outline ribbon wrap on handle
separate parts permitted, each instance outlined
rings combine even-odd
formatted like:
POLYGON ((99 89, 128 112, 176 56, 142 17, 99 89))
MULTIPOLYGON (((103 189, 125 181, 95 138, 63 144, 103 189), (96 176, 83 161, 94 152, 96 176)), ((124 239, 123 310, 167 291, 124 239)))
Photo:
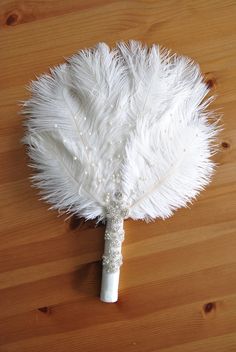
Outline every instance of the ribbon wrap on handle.
POLYGON ((107 209, 107 219, 105 235, 104 237, 105 241, 103 259, 103 264, 102 279, 100 299, 104 302, 111 303, 118 301, 118 291, 119 283, 120 267, 123 263, 122 256, 122 243, 124 239, 124 219, 128 214, 128 209, 122 205, 122 195, 119 191, 115 195, 117 200, 110 203, 107 209))

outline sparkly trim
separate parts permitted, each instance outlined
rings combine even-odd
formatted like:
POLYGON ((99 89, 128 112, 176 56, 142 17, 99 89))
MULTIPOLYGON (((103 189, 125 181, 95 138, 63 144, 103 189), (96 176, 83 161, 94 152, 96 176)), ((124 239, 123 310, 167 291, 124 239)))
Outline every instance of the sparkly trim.
POLYGON ((123 263, 123 259, 121 251, 122 243, 124 240, 124 233, 123 224, 124 218, 128 216, 128 208, 125 207, 122 202, 122 192, 116 192, 115 195, 116 200, 111 200, 107 206, 107 222, 105 236, 105 245, 103 257, 102 256, 104 270, 107 272, 117 272, 122 264, 123 263))

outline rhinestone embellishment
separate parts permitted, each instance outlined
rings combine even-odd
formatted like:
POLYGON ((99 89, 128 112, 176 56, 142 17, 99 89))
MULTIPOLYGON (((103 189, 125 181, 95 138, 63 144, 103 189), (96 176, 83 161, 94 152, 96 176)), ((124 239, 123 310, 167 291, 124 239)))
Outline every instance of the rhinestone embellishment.
POLYGON ((123 263, 123 259, 121 251, 122 243, 124 240, 124 233, 123 224, 124 218, 128 217, 129 209, 123 205, 123 194, 120 192, 116 192, 114 196, 116 198, 113 200, 111 200, 107 206, 106 213, 107 211, 107 220, 105 236, 105 244, 104 253, 102 259, 103 266, 106 272, 117 272, 122 264, 123 263))

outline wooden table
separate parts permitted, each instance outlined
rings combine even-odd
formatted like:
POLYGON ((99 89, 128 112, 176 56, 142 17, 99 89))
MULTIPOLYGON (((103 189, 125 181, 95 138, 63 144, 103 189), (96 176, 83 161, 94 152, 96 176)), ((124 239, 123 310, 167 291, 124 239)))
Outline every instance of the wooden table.
POLYGON ((22 1, 1 0, 0 5, 1 35, 1 75, 0 91, 1 130, 0 149, 1 181, 0 186, 1 208, 0 263, 0 352, 52 352, 89 351, 188 352, 227 352, 236 350, 236 202, 235 198, 236 158, 236 120, 235 116, 236 102, 236 1, 209 0, 187 1, 162 0, 130 1, 112 0, 22 1), (37 191, 31 188, 28 178, 31 171, 27 166, 28 160, 20 140, 23 135, 22 119, 19 115, 19 101, 29 97, 25 87, 28 82, 80 49, 102 41, 112 44, 119 40, 127 40, 131 38, 141 40, 148 43, 157 42, 177 52, 191 57, 199 62, 209 84, 218 95, 213 107, 224 113, 224 130, 218 139, 219 153, 215 158, 219 166, 210 187, 201 195, 191 208, 178 211, 170 220, 149 223, 126 221, 126 240, 124 246, 125 265, 121 268, 120 299, 116 304, 104 304, 99 301, 101 262, 104 227, 73 218, 65 222, 55 212, 47 211, 48 206, 38 200, 37 191))

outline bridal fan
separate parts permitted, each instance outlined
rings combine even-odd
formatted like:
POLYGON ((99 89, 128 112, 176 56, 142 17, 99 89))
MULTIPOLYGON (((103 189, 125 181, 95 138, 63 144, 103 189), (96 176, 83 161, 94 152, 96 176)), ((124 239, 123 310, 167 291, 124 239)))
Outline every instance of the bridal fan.
POLYGON ((32 176, 33 183, 41 189, 43 199, 52 204, 52 208, 60 211, 106 222, 104 253, 102 259, 103 267, 101 291, 101 300, 105 302, 117 302, 120 268, 122 261, 121 245, 124 238, 123 222, 127 218, 148 220, 169 218, 176 209, 188 205, 208 183, 214 170, 214 164, 211 159, 214 149, 213 142, 217 132, 216 121, 211 121, 214 114, 206 109, 213 98, 205 98, 209 90, 200 72, 198 65, 186 57, 174 55, 156 45, 149 48, 139 42, 131 41, 127 43, 119 43, 112 50, 104 43, 100 43, 94 48, 82 50, 70 58, 63 64, 51 69, 49 74, 44 74, 30 84, 31 97, 23 105, 23 111, 28 117, 25 123, 26 129, 24 140, 28 147, 28 153, 37 172, 32 176))

